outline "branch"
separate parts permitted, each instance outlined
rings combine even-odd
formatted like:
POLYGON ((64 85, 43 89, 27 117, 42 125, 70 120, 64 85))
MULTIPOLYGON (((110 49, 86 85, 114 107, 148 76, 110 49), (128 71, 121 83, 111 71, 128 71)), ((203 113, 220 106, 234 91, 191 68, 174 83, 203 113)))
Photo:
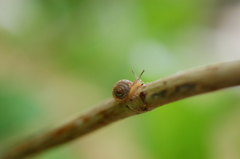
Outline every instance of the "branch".
POLYGON ((0 156, 1 159, 7 159, 22 158, 45 150, 52 147, 68 142, 104 126, 121 119, 138 114, 145 113, 165 104, 169 103, 192 96, 209 92, 221 89, 228 87, 240 85, 240 61, 232 61, 223 63, 215 64, 178 73, 174 75, 149 83, 145 84, 138 88, 138 89, 130 99, 124 102, 118 102, 111 98, 97 105, 73 120, 44 134, 35 137, 29 140, 9 148, 8 150, 4 155, 0 156))

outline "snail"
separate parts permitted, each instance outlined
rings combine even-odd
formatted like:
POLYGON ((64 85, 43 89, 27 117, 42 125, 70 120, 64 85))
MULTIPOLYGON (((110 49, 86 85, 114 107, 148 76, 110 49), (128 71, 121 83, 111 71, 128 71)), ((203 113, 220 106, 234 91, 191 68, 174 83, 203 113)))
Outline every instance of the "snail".
POLYGON ((136 74, 132 69, 132 72, 136 78, 137 79, 133 82, 130 81, 125 79, 119 81, 114 85, 112 93, 113 94, 113 98, 117 101, 126 101, 128 99, 135 93, 139 86, 141 86, 143 83, 140 78, 141 78, 141 77, 145 70, 143 70, 139 77, 136 74))

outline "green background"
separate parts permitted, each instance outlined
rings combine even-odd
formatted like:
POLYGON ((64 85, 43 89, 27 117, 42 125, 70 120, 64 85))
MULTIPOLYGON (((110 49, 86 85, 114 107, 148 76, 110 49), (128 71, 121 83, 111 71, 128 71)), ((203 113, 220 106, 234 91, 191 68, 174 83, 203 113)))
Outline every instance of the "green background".
MULTIPOLYGON (((6 145, 14 143, 47 130, 93 105, 110 97, 113 85, 120 79, 134 80, 132 69, 138 74, 144 69, 142 80, 147 83, 190 68, 217 62, 240 59, 240 52, 235 35, 240 33, 235 12, 240 10, 240 5, 231 1, 199 0, 155 0, 150 1, 136 0, 121 1, 95 0, 84 1, 70 0, 36 0, 14 1, 1 0, 0 5, 0 144, 0 150, 4 149, 6 145), (236 47, 231 40, 236 40, 236 47)), ((190 98, 169 104, 142 115, 135 116, 119 121, 74 141, 42 153, 33 157, 37 159, 73 159, 77 158, 86 159, 180 159, 235 159, 240 158, 240 106, 240 95, 239 86, 190 98)))

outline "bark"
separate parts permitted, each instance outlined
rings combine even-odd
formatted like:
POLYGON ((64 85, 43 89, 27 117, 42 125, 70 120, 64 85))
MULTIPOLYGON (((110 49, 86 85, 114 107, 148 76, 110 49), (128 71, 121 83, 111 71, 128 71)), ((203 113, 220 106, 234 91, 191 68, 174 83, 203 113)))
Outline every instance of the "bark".
POLYGON ((83 113, 80 116, 73 120, 38 136, 14 146, 10 147, 7 152, 0 157, 2 159, 10 159, 21 158, 38 153, 61 144, 67 143, 68 142, 113 122, 130 116, 147 112, 165 104, 169 103, 192 96, 205 93, 210 92, 229 87, 240 85, 240 61, 234 61, 228 62, 210 65, 181 72, 176 74, 150 83, 144 84, 138 88, 136 92, 126 101, 122 102, 118 102, 111 98, 106 100, 83 113))

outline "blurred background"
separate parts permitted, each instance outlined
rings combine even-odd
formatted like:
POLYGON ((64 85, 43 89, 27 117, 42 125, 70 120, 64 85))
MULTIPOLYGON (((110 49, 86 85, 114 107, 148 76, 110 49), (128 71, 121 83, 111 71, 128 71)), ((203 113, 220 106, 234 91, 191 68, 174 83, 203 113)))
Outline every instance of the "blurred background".
MULTIPOLYGON (((72 116, 110 97, 113 85, 120 79, 134 80, 132 69, 138 74, 144 69, 146 70, 141 79, 145 82, 151 82, 183 70, 212 63, 240 59, 240 2, 236 0, 154 0, 150 1, 132 0, 125 1, 91 0, 86 1, 80 0, 0 0, 0 142, 0 151, 7 145, 44 131, 72 116)), ((191 159, 240 159, 240 91, 239 86, 199 96, 193 97, 164 106, 142 115, 132 117, 119 121, 65 145, 50 150, 33 157, 35 159, 97 159, 174 159, 178 158, 191 159)))

